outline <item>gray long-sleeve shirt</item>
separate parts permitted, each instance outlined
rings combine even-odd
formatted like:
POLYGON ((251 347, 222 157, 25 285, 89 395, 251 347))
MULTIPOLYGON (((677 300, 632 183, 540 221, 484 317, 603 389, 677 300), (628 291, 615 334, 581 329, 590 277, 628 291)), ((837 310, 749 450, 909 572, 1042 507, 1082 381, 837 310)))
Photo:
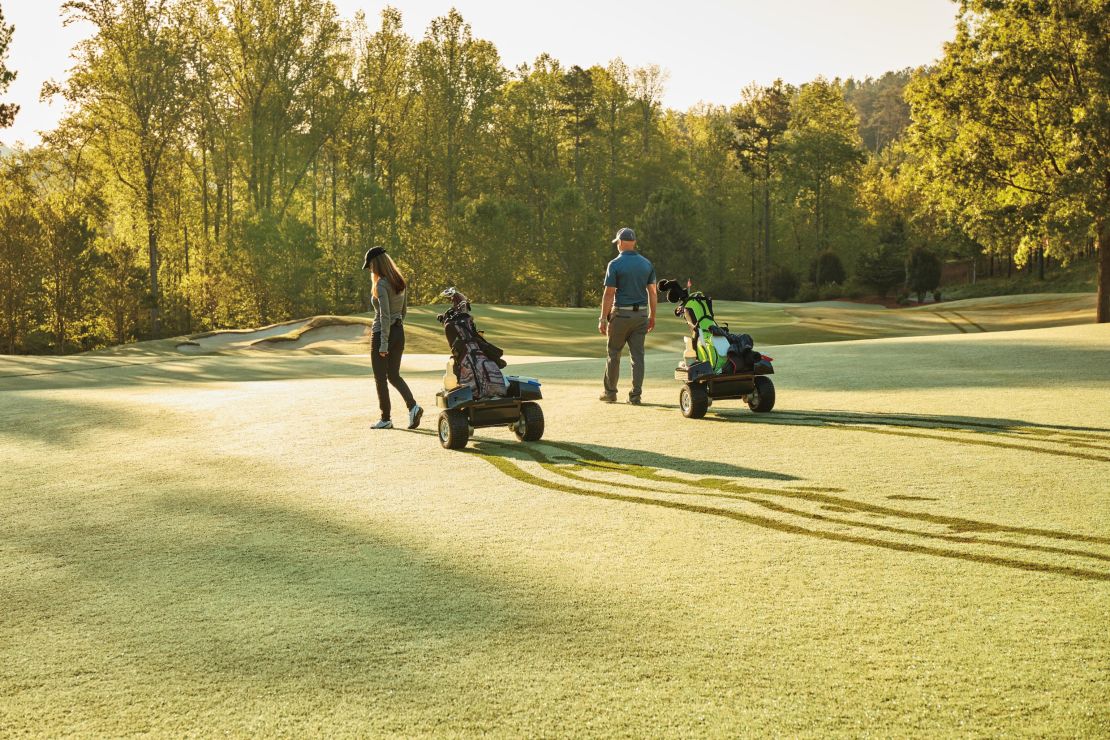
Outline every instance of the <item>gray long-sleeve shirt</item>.
POLYGON ((382 351, 387 351, 391 328, 396 321, 403 320, 407 312, 407 291, 395 292, 387 279, 378 279, 377 288, 377 297, 372 297, 372 302, 375 312, 375 316, 372 328, 373 332, 381 332, 381 343, 382 351))

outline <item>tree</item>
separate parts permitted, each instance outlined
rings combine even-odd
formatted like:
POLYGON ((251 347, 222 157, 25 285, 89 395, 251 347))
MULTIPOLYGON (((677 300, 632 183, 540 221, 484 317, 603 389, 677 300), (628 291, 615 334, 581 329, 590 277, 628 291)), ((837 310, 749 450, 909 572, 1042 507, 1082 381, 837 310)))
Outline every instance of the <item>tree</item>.
POLYGON ((911 122, 909 106, 904 97, 905 89, 915 71, 910 68, 887 72, 878 78, 869 78, 859 81, 849 78, 843 85, 845 99, 855 108, 860 120, 859 133, 864 146, 872 153, 877 154, 890 144, 900 139, 911 122))
POLYGON ((129 341, 142 304, 144 276, 142 268, 134 263, 134 249, 128 245, 117 242, 96 254, 94 277, 97 285, 95 296, 101 310, 108 320, 112 333, 112 341, 119 345, 129 341))
POLYGON ((570 305, 577 307, 586 305, 587 297, 593 297, 600 282, 597 278, 597 266, 605 261, 604 241, 597 238, 600 228, 600 214, 591 207, 583 193, 575 187, 566 187, 555 194, 552 203, 552 209, 555 220, 554 237, 550 248, 557 265, 562 289, 558 294, 565 295, 570 305))
POLYGON ((795 184, 796 203, 803 208, 808 204, 812 214, 815 254, 829 249, 829 225, 834 205, 840 204, 842 211, 855 200, 854 186, 865 158, 858 132, 859 124, 858 117, 845 100, 840 84, 819 78, 801 87, 791 104, 790 122, 785 135, 789 177, 795 184))
POLYGON ((845 269, 839 257, 833 251, 825 251, 818 255, 811 264, 810 273, 810 280, 818 286, 843 283, 846 278, 845 269))
MULTIPOLYGON (((12 82, 16 79, 17 73, 5 66, 10 44, 14 31, 14 26, 4 24, 4 17, 2 8, 0 8, 0 94, 5 93, 12 82)), ((0 128, 5 128, 11 126, 15 117, 20 110, 20 106, 8 103, 0 103, 0 128)))
POLYGON ((62 5, 68 21, 85 20, 93 25, 97 32, 78 46, 77 65, 64 92, 69 102, 81 108, 81 122, 92 132, 92 139, 110 163, 117 176, 141 202, 146 221, 149 276, 151 332, 155 337, 160 334, 159 235, 158 211, 160 206, 159 179, 168 152, 180 139, 182 125, 189 107, 185 53, 188 43, 169 0, 70 0, 62 5))
MULTIPOLYGON (((472 173, 472 159, 483 139, 504 75, 496 49, 490 42, 474 38, 470 27, 453 8, 448 15, 432 20, 424 39, 415 48, 415 65, 421 97, 423 122, 429 132, 423 141, 428 153, 428 165, 435 173, 434 181, 442 185, 442 214, 449 223, 465 184, 463 179, 472 173)), ((426 177, 424 186, 427 199, 432 180, 426 177)))
POLYGON ((645 253, 650 256, 660 277, 690 278, 703 276, 705 270, 704 252, 694 239, 691 227, 694 221, 696 212, 692 201, 687 193, 676 188, 661 188, 653 193, 638 220, 640 231, 639 238, 645 253))
POLYGON ((57 197, 46 207, 43 240, 44 296, 57 354, 63 354, 71 344, 74 325, 83 315, 90 292, 86 289, 94 262, 93 246, 96 233, 92 223, 96 214, 91 204, 57 197))
POLYGON ((961 0, 955 40, 949 43, 937 68, 915 78, 909 94, 915 120, 914 141, 934 179, 959 193, 953 213, 976 239, 984 225, 1004 217, 1035 239, 1025 241, 1023 249, 1034 247, 1065 257, 1085 250, 1089 238, 1095 238, 1099 255, 1098 322, 1110 321, 1110 105, 1110 1, 1098 0, 961 0))
POLYGON ((576 65, 561 77, 561 88, 557 94, 561 114, 564 120, 565 129, 571 138, 574 167, 574 185, 579 188, 583 187, 583 150, 588 147, 591 134, 597 126, 593 74, 576 65))
POLYGON ((879 296, 885 298, 891 289, 901 284, 905 281, 906 270, 904 260, 890 245, 881 244, 873 249, 861 254, 858 261, 856 271, 856 277, 861 284, 872 288, 878 292, 879 296))
MULTIPOLYGON (((763 192, 762 223, 763 227, 762 244, 762 282, 766 283, 771 257, 771 184, 773 176, 777 174, 782 155, 784 136, 789 124, 791 89, 780 80, 767 87, 749 86, 742 92, 742 99, 733 116, 733 147, 741 168, 761 184, 763 192)), ((758 298, 760 291, 757 284, 754 289, 758 298)))
POLYGON ((42 300, 42 272, 41 263, 42 225, 36 207, 36 198, 27 168, 21 163, 6 163, 0 177, 0 281, 0 326, 3 332, 4 351, 12 355, 21 350, 28 331, 34 326, 37 304, 42 300))
POLYGON ((923 302, 926 293, 936 290, 939 286, 942 273, 942 261, 932 252, 921 247, 911 250, 906 265, 906 271, 907 285, 910 291, 916 294, 918 302, 923 302))
POLYGON ((769 291, 771 296, 780 301, 787 301, 797 293, 800 286, 800 282, 798 276, 786 266, 776 266, 771 272, 769 279, 769 291))
POLYGON ((625 160, 625 141, 628 136, 628 117, 624 115, 630 104, 629 81, 629 69, 618 57, 605 68, 593 67, 590 71, 594 81, 595 105, 597 111, 598 125, 597 136, 604 146, 599 156, 603 157, 603 164, 598 168, 598 182, 596 188, 604 207, 606 232, 613 234, 618 227, 618 215, 622 210, 621 196, 626 189, 629 177, 622 165, 625 160))

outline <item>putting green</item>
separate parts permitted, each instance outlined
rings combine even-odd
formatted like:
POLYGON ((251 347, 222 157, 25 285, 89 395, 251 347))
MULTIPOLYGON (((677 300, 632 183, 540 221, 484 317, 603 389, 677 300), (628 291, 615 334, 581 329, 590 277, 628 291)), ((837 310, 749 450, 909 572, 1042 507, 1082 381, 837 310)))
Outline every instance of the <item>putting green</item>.
POLYGON ((1090 296, 1025 296, 895 311, 860 306, 723 304, 717 311, 775 357, 778 407, 757 417, 736 401, 719 402, 701 422, 681 418, 672 373, 681 327, 666 315, 653 339, 643 406, 599 404, 602 339, 592 334, 593 310, 482 308, 479 326, 516 358, 511 370, 543 380, 548 431, 540 444, 520 445, 507 430, 479 430, 467 452, 445 452, 432 434, 443 344, 430 309, 414 309, 408 381, 428 410, 421 431, 370 431, 377 410, 366 357, 351 353, 362 338, 333 330, 350 322, 280 326, 278 342, 181 350, 173 340, 73 358, 0 358, 0 734, 506 735, 1105 735, 1110 732, 1110 488, 1110 327, 1074 323, 1090 296), (804 344, 861 335, 878 339, 804 344))

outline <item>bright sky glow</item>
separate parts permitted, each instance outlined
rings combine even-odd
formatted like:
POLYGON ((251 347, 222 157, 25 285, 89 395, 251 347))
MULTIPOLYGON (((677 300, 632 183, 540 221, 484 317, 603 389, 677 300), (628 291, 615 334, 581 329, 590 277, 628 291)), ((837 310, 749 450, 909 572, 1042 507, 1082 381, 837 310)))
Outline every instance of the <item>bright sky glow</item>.
MULTIPOLYGON (((888 70, 929 63, 940 56, 943 43, 953 35, 956 6, 951 0, 714 0, 640 0, 636 3, 599 0, 560 0, 553 2, 486 0, 455 0, 454 4, 473 27, 474 34, 494 42, 506 66, 513 67, 546 51, 568 66, 602 64, 619 55, 632 67, 656 63, 671 73, 664 100, 672 108, 685 109, 700 101, 730 105, 738 99, 740 90, 750 82, 768 83, 777 77, 796 84, 817 77, 877 76, 888 70)), ((13 128, 0 131, 0 143, 37 144, 37 131, 51 129, 63 113, 60 99, 49 105, 38 102, 40 86, 47 79, 63 80, 71 63, 70 50, 90 29, 78 25, 63 29, 59 11, 63 0, 0 0, 7 22, 16 26, 8 64, 20 74, 4 99, 23 106, 13 128)), ((410 35, 421 38, 429 20, 450 10, 452 0, 395 0, 410 35)), ((342 16, 350 19, 358 9, 365 11, 373 28, 384 3, 361 0, 334 0, 342 16)))

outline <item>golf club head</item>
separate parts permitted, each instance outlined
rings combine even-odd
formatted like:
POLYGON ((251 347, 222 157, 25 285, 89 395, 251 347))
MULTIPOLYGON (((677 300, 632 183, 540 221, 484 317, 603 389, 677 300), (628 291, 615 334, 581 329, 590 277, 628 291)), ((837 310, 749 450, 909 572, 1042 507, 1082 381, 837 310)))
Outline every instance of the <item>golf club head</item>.
POLYGON ((666 296, 668 301, 672 303, 678 303, 686 299, 689 295, 687 290, 679 284, 677 280, 664 279, 659 282, 658 287, 666 296))

